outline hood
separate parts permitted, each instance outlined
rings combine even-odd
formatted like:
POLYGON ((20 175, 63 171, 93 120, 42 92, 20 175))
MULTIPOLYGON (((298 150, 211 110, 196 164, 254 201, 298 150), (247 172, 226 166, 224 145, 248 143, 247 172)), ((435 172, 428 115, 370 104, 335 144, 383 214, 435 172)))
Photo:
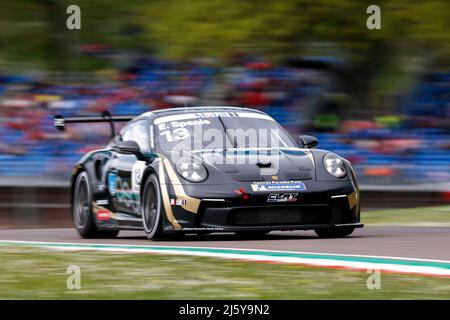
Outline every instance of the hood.
POLYGON ((295 180, 309 180, 314 179, 315 167, 314 160, 310 150, 306 149, 289 148, 281 149, 238 149, 199 151, 193 153, 204 162, 208 167, 212 167, 224 174, 231 177, 235 180, 241 182, 266 181, 278 180, 282 181, 295 180))

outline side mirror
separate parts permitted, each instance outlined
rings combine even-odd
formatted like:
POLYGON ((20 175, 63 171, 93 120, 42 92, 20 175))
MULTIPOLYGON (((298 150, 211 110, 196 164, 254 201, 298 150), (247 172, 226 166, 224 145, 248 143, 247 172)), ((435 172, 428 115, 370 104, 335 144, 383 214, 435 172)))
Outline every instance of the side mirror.
POLYGON ((319 142, 317 138, 313 136, 307 135, 300 135, 299 138, 300 146, 303 148, 313 148, 317 146, 319 142))
POLYGON ((139 145, 135 141, 131 140, 127 141, 118 141, 114 147, 114 149, 120 153, 129 154, 134 154, 139 159, 143 158, 139 145))

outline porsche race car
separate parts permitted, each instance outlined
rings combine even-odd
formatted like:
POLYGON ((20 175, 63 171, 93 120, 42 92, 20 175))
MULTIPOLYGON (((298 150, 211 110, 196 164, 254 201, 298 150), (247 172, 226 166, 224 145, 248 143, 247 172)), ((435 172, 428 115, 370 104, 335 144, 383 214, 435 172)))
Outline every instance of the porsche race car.
POLYGON ((358 182, 350 162, 330 151, 315 149, 319 141, 311 136, 303 135, 295 139, 269 115, 258 110, 234 107, 191 107, 153 111, 138 115, 111 115, 108 111, 98 116, 55 116, 54 125, 62 131, 70 123, 110 122, 112 139, 104 148, 87 153, 74 167, 71 180, 71 210, 76 228, 82 238, 115 237, 120 230, 143 230, 149 239, 178 234, 224 232, 234 232, 242 236, 259 236, 274 230, 314 230, 319 237, 345 237, 361 226, 358 182), (120 121, 129 122, 116 134, 114 123, 120 121))

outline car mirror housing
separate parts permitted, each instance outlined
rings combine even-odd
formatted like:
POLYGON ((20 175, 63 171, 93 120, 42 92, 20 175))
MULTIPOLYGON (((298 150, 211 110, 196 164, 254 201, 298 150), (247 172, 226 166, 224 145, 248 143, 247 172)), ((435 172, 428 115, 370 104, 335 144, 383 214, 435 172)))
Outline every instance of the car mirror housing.
POLYGON ((120 153, 129 154, 134 154, 139 159, 143 158, 143 156, 139 146, 136 141, 130 140, 128 141, 118 141, 114 147, 115 150, 120 153))
POLYGON ((319 142, 317 138, 313 136, 307 135, 300 135, 299 138, 299 142, 301 147, 304 148, 313 148, 317 146, 319 142))

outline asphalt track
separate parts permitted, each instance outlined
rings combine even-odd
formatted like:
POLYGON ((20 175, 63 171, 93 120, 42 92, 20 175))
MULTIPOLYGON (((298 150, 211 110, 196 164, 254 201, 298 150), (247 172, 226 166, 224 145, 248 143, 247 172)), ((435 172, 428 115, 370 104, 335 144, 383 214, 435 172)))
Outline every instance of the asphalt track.
POLYGON ((59 229, 40 229, 0 230, 0 240, 31 241, 57 242, 68 243, 87 243, 112 244, 168 246, 226 248, 288 251, 295 252, 306 252, 354 255, 367 255, 425 259, 450 260, 450 228, 442 227, 366 227, 362 229, 356 229, 352 236, 341 239, 320 239, 311 231, 273 232, 259 239, 245 240, 237 238, 234 234, 215 234, 199 236, 186 236, 180 240, 168 241, 151 241, 146 239, 142 232, 136 231, 121 231, 117 239, 81 239, 73 228, 59 229))

